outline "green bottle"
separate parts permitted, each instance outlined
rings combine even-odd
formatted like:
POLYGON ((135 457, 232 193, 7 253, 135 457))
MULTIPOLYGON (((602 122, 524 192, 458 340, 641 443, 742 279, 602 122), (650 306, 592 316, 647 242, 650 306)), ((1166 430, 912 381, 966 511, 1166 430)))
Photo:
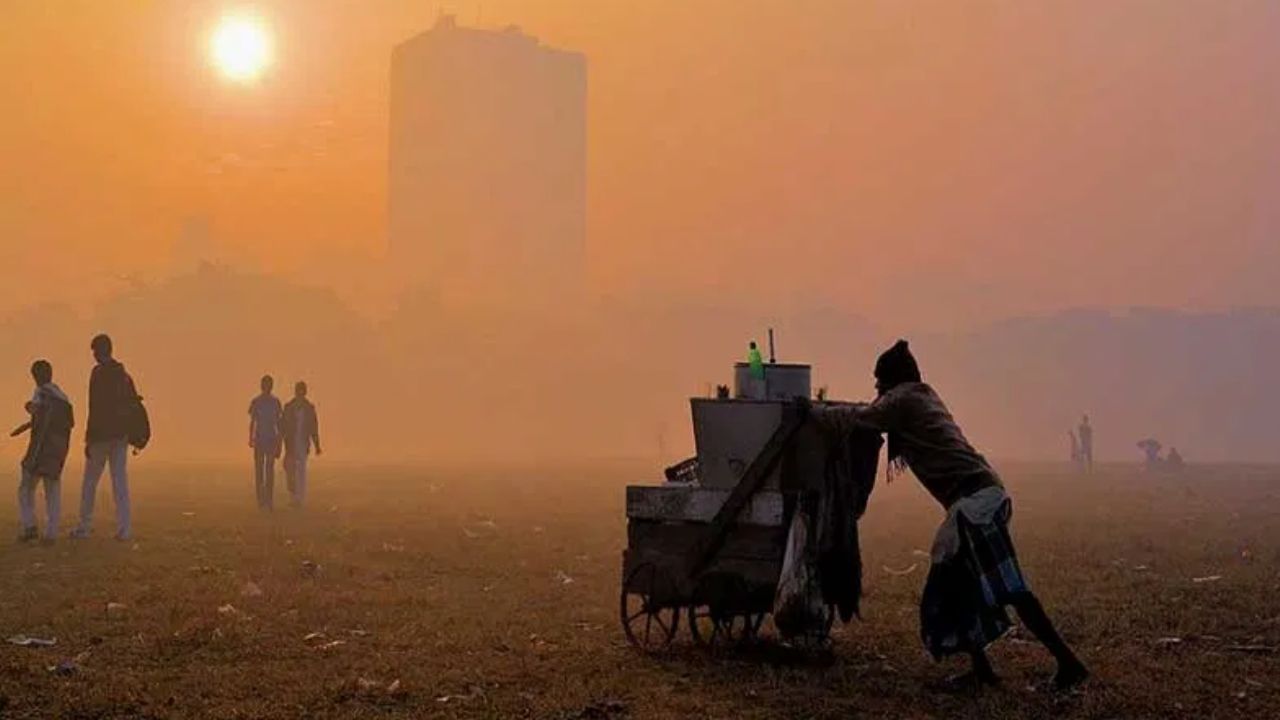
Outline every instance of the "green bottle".
POLYGON ((765 376, 765 371, 762 356, 755 342, 751 341, 749 344, 748 361, 751 376, 759 380, 763 380, 765 376))

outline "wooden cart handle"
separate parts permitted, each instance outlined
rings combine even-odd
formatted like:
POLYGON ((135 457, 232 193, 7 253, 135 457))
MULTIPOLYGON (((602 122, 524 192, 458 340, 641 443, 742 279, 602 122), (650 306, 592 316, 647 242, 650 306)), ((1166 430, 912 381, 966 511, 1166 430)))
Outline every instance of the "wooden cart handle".
POLYGON ((691 549, 687 558, 686 577, 691 579, 701 572, 722 546, 732 525, 748 502, 761 486, 782 457, 784 451, 805 420, 802 414, 790 408, 784 408, 784 420, 746 470, 741 479, 714 517, 699 542, 691 549))

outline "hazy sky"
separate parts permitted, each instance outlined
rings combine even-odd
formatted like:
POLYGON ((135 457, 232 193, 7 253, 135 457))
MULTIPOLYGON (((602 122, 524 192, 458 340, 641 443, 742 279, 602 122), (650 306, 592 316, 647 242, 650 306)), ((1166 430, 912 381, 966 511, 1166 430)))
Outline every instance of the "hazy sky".
POLYGON ((185 217, 206 215, 234 260, 326 278, 383 248, 387 77, 392 45, 431 25, 439 10, 456 12, 462 24, 519 25, 551 44, 581 50, 589 57, 589 259, 594 286, 608 292, 795 305, 826 303, 868 314, 884 324, 942 325, 1092 304, 1207 308, 1239 304, 1280 304, 1280 209, 1280 4, 1264 0, 956 2, 773 0, 483 0, 297 0, 245 3, 204 0, 2 0, 0 15, 0 300, 8 304, 109 289, 125 275, 162 269, 185 217), (208 68, 208 36, 221 14, 245 7, 261 12, 277 33, 276 66, 256 87, 229 85, 208 68))

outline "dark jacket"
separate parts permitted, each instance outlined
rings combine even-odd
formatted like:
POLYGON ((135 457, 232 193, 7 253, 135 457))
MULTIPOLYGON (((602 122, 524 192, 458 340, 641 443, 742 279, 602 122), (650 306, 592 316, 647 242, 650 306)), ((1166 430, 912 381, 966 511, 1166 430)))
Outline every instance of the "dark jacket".
POLYGON ((55 478, 60 476, 69 450, 74 422, 73 406, 58 387, 50 383, 39 388, 34 399, 29 444, 21 464, 24 470, 38 477, 55 478))
POLYGON ((930 386, 921 382, 908 382, 896 386, 868 405, 835 405, 815 407, 815 415, 830 427, 847 429, 861 427, 896 436, 900 445, 901 457, 926 490, 945 507, 986 487, 1002 485, 1000 479, 990 464, 967 440, 942 400, 930 386))
POLYGON ((314 404, 304 398, 295 397, 284 406, 280 429, 284 444, 286 457, 308 456, 312 446, 319 446, 318 419, 314 404))
POLYGON ((139 397, 133 380, 118 361, 111 360, 94 366, 90 376, 88 417, 85 440, 90 443, 128 439, 131 417, 139 397))

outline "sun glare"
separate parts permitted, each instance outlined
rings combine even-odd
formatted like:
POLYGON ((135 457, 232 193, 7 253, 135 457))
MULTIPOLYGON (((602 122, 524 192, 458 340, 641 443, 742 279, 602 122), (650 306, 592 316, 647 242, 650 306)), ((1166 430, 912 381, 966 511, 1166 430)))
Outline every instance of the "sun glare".
POLYGON ((272 57, 271 37, 266 25, 258 19, 240 16, 222 18, 212 36, 212 56, 214 64, 223 76, 236 82, 248 82, 257 79, 271 63, 272 57))

